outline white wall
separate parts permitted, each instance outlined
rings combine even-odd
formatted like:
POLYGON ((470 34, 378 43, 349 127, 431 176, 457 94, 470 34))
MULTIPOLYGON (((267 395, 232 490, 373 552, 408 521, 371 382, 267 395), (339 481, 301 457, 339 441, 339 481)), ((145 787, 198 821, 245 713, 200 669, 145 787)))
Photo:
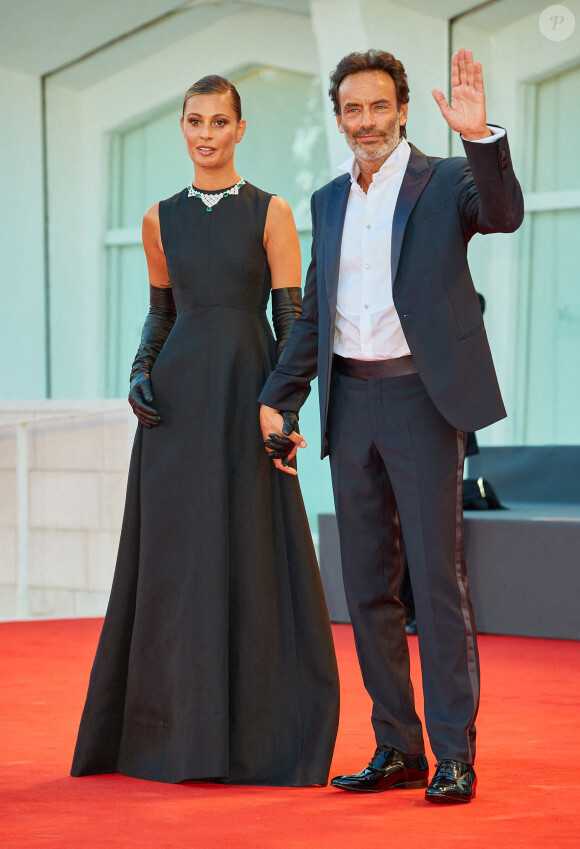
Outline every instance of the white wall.
POLYGON ((0 370, 0 398, 44 397, 45 391, 44 324, 44 250, 40 80, 35 77, 0 68, 0 184, 2 188, 0 208, 0 281, 1 285, 0 336, 2 340, 3 360, 0 370))
POLYGON ((130 410, 116 402, 83 402, 55 413, 55 403, 48 401, 26 411, 16 409, 11 416, 5 404, 2 417, 16 423, 0 425, 0 620, 33 617, 101 616, 105 610, 115 565, 125 494, 129 454, 136 421, 130 410))

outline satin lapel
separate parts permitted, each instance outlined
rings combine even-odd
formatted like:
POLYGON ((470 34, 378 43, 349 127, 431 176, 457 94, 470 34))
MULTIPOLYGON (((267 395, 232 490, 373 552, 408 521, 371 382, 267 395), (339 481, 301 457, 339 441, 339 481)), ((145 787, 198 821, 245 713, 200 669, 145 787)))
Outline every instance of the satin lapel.
POLYGON ((413 145, 411 145, 411 154, 395 207, 392 229, 391 252, 391 268, 393 284, 396 277, 405 230, 409 217, 420 195, 431 176, 433 169, 429 164, 426 156, 413 145))
POLYGON ((332 182, 327 206, 325 228, 325 279, 331 313, 333 317, 336 306, 342 237, 347 204, 351 185, 349 174, 344 174, 332 182))

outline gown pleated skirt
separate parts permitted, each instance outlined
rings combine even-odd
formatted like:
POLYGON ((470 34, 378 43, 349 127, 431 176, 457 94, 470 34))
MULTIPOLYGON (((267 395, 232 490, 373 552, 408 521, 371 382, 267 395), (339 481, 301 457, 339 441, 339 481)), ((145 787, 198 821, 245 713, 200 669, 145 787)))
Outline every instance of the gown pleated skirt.
POLYGON ((247 183, 238 196, 222 200, 209 216, 201 203, 184 192, 160 205, 161 231, 179 317, 152 371, 153 393, 163 423, 151 430, 138 426, 131 460, 123 524, 112 591, 90 679, 72 767, 72 775, 119 772, 132 777, 168 782, 200 780, 245 784, 299 786, 327 783, 338 722, 338 677, 328 616, 298 480, 276 470, 263 449, 256 399, 274 362, 274 340, 264 311, 270 283, 260 238, 270 197, 247 183))

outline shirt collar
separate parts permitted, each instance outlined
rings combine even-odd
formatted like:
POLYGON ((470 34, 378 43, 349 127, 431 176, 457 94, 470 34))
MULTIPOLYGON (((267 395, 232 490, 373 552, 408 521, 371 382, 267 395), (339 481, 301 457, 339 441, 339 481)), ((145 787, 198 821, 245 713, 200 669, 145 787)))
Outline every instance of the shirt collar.
MULTIPOLYGON (((397 147, 389 156, 378 171, 373 176, 373 182, 386 174, 387 170, 397 165, 397 169, 407 166, 411 151, 410 146, 405 138, 402 138, 397 147)), ((360 174, 360 169, 354 155, 352 155, 339 166, 338 170, 349 173, 351 178, 351 183, 356 183, 360 174)))

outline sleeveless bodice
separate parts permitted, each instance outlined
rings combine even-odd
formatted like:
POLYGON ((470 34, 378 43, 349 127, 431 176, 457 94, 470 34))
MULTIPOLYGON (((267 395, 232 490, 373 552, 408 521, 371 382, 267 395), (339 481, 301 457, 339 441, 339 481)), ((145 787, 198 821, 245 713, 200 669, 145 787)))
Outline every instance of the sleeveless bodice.
POLYGON ((270 275, 263 239, 266 217, 271 195, 246 182, 240 189, 239 194, 225 197, 207 213, 205 204, 200 198, 188 197, 188 188, 159 204, 159 214, 161 237, 178 312, 211 307, 223 307, 257 312, 266 308, 271 288, 270 275))

